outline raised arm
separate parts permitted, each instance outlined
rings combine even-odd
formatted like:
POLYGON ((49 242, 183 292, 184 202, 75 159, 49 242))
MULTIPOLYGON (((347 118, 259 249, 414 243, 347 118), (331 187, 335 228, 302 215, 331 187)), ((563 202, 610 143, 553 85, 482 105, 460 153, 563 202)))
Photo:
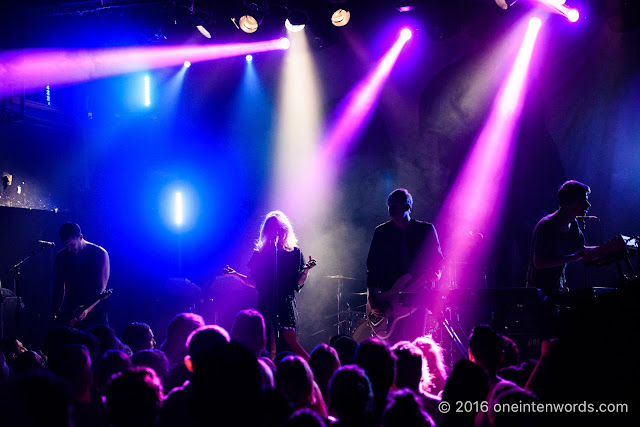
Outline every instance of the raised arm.
POLYGON ((297 280, 298 288, 299 289, 301 289, 304 285, 305 283, 310 269, 316 266, 316 262, 310 255, 309 257, 309 261, 305 264, 304 265, 299 274, 298 281, 297 280))
POLYGON ((234 278, 242 283, 247 286, 252 288, 256 288, 256 284, 246 275, 239 273, 232 268, 228 265, 222 269, 222 274, 233 277, 234 278))

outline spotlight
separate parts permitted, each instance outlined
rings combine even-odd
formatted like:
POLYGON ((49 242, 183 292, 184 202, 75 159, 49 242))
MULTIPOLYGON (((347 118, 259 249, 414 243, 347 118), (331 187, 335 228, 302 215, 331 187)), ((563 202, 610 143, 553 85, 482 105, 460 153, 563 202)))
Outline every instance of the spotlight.
POLYGON ((408 12, 414 10, 416 5, 416 1, 414 0, 395 0, 394 3, 394 7, 400 12, 408 12))
POLYGON ((201 25, 197 25, 196 27, 201 34, 205 37, 210 39, 211 38, 211 34, 210 33, 205 27, 201 25))
POLYGON ((203 10, 193 10, 191 14, 191 19, 200 33, 207 38, 211 38, 210 31, 206 28, 211 28, 212 18, 211 14, 203 10))
POLYGON ((350 19, 350 12, 346 10, 342 9, 338 9, 333 13, 331 17, 331 21, 334 26, 341 27, 347 25, 350 19))
POLYGON ((184 217, 183 196, 181 192, 176 192, 175 195, 174 205, 175 209, 175 214, 174 218, 175 224, 179 226, 183 224, 184 217))
POLYGON ((151 102, 150 99, 150 79, 149 75, 145 75, 144 78, 144 106, 149 107, 151 102))
POLYGON ((540 28, 542 24, 542 22, 539 17, 534 17, 529 20, 529 27, 537 32, 540 28))
POLYGON ((572 9, 568 12, 567 17, 570 22, 577 22, 579 18, 579 14, 578 10, 574 9, 572 9))
POLYGON ((297 32, 302 30, 309 21, 309 15, 305 11, 298 9, 293 9, 289 11, 287 20, 285 22, 285 26, 289 31, 293 32, 297 32))
POLYGON ((401 30, 400 34, 400 38, 406 41, 410 39, 412 37, 412 33, 410 29, 406 28, 405 28, 401 30))
POLYGON ((495 0, 495 2, 498 6, 504 10, 506 10, 518 1, 519 0, 495 0))
POLYGON ((253 16, 249 15, 245 15, 239 18, 239 28, 243 31, 247 33, 254 33, 258 28, 259 24, 258 22, 253 16))
POLYGON ((252 62, 253 58, 254 57, 250 54, 247 54, 245 58, 247 63, 248 63, 252 62))
POLYGON ((185 61, 183 66, 185 67, 183 68, 189 68, 191 65, 190 61, 186 60, 188 61, 185 61))
POLYGON ((288 38, 281 38, 280 41, 280 47, 282 50, 286 50, 289 49, 290 45, 290 42, 288 38))
POLYGON ((290 19, 286 19, 285 22, 285 27, 288 31, 293 32, 298 32, 303 30, 305 26, 304 24, 300 25, 294 25, 288 20, 290 19))

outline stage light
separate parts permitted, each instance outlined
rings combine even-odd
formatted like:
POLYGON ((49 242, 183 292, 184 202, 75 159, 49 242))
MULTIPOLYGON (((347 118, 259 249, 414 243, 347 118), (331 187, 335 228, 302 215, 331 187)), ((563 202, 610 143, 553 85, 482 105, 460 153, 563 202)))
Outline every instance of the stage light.
POLYGON ((570 9, 567 15, 568 20, 571 22, 577 22, 579 18, 579 14, 578 10, 574 9, 570 9))
POLYGON ((258 22, 253 16, 249 15, 245 15, 239 18, 239 28, 243 31, 247 33, 254 33, 258 28, 259 24, 258 22))
POLYGON ((201 34, 205 37, 210 39, 211 38, 211 34, 210 33, 205 27, 201 25, 197 25, 196 27, 201 34))
POLYGON ((191 62, 189 61, 185 61, 183 65, 185 68, 189 68, 191 66, 191 62))
POLYGON ((294 25, 288 20, 290 19, 286 19, 285 22, 285 27, 288 31, 293 32, 298 32, 303 30, 305 26, 304 24, 300 25, 294 25))
POLYGON ((144 103, 146 107, 150 107, 150 78, 147 74, 144 77, 144 103))
POLYGON ((51 104, 51 94, 50 87, 48 84, 46 87, 46 97, 47 105, 50 106, 51 104))
POLYGON ((281 50, 285 50, 289 49, 290 45, 290 42, 288 38, 281 38, 279 42, 280 46, 281 50))
POLYGON ((341 27, 347 25, 350 19, 350 12, 346 10, 342 9, 338 9, 333 13, 331 17, 331 21, 334 26, 341 27))
POLYGON ((400 38, 406 41, 410 39, 412 37, 412 33, 410 29, 406 28, 405 28, 401 30, 400 34, 400 38))
POLYGON ((413 0, 395 0, 393 1, 395 9, 402 13, 411 11, 415 9, 417 1, 413 0))
POLYGON ((189 11, 191 20, 201 34, 205 37, 210 39, 211 35, 209 30, 212 28, 213 19, 212 15, 209 11, 201 9, 194 9, 193 2, 191 4, 185 6, 187 11, 189 11))
POLYGON ((498 6, 504 10, 506 10, 518 1, 519 0, 495 0, 495 2, 498 6))
POLYGON ((181 192, 176 192, 175 195, 175 214, 174 221, 175 219, 175 224, 179 226, 183 224, 184 217, 183 204, 183 197, 181 192))
POLYGON ((309 15, 305 11, 297 9, 293 9, 288 12, 288 17, 285 22, 285 26, 289 31, 294 32, 298 32, 302 30, 309 21, 309 15))
POLYGON ((531 31, 535 31, 536 32, 541 28, 542 22, 539 17, 534 17, 529 20, 529 27, 531 31))
POLYGON ((253 58, 253 56, 249 54, 250 55, 246 55, 245 59, 247 60, 245 61, 249 63, 252 62, 253 58))

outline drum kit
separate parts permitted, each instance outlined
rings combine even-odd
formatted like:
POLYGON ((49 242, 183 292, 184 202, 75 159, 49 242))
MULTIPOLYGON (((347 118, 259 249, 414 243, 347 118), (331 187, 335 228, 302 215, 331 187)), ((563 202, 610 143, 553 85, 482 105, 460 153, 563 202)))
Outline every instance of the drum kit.
POLYGON ((333 281, 336 283, 337 312, 328 317, 336 319, 336 322, 331 326, 336 328, 337 335, 345 334, 355 339, 358 343, 367 338, 374 335, 366 320, 365 308, 367 301, 367 292, 345 292, 345 283, 348 281, 358 281, 359 279, 340 275, 324 276, 324 277, 333 281), (354 306, 350 305, 354 300, 358 303, 354 306))

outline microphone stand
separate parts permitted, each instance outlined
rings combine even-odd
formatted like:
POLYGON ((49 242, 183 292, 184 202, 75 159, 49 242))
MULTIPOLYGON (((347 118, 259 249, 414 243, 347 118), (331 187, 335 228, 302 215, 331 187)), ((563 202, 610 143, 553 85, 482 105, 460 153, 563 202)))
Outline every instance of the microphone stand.
MULTIPOLYGON (((597 222, 601 222, 599 218, 594 216, 577 216, 576 218, 578 222, 580 228, 582 232, 585 239, 585 245, 586 243, 586 235, 585 237, 586 229, 586 223, 587 219, 595 219, 599 221, 597 222)), ((589 282, 588 278, 587 269, 585 265, 583 269, 584 273, 584 287, 585 291, 589 290, 589 282)))
POLYGON ((273 302, 272 306, 275 311, 274 322, 274 335, 275 341, 276 355, 278 353, 278 349, 280 342, 280 330, 279 307, 278 270, 278 244, 280 238, 276 237, 275 242, 274 272, 273 287, 273 302))
MULTIPOLYGON (((20 297, 21 273, 20 266, 25 263, 38 253, 44 249, 46 245, 41 244, 40 247, 9 269, 9 273, 13 273, 14 287, 14 291, 16 298, 16 309, 15 313, 16 323, 16 336, 20 337, 21 325, 20 323, 22 303, 20 297)), ((0 337, 4 339, 4 318, 0 317, 1 324, 0 327, 0 337)), ((3 299, 0 295, 0 308, 2 305, 3 299)))

